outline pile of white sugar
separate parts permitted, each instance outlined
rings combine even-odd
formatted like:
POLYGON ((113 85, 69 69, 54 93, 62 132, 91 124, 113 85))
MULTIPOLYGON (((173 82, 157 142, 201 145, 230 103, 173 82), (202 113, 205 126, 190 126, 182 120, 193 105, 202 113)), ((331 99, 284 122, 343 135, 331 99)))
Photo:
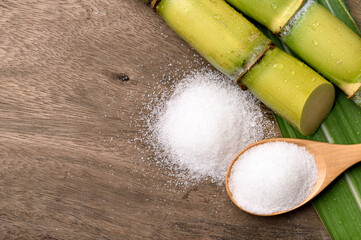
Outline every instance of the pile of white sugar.
POLYGON ((259 103, 249 92, 243 91, 229 79, 215 72, 203 71, 191 74, 176 84, 171 95, 163 97, 165 99, 152 111, 155 118, 151 126, 151 137, 153 147, 161 157, 162 164, 166 164, 190 179, 198 181, 207 179, 220 184, 224 182, 227 168, 236 155, 246 146, 269 136, 273 135, 272 123, 263 116, 259 103))
POLYGON ((318 176, 317 167, 313 155, 308 152, 305 148, 291 143, 281 142, 269 142, 251 148, 243 153, 235 162, 232 168, 229 179, 229 188, 237 205, 249 212, 260 214, 269 214, 289 210, 297 206, 305 200, 312 190, 316 182, 318 176))

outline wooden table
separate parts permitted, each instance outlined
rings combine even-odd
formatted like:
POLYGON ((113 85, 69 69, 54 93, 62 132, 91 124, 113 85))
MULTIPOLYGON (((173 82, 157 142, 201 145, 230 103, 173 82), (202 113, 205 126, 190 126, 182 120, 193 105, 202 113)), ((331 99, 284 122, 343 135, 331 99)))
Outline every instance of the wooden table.
MULTIPOLYGON (((189 47, 149 8, 136 0, 22 0, 1 0, 0 5, 0 166, 0 236, 4 239, 329 239, 328 235, 310 204, 292 213, 270 218, 255 217, 239 211, 229 200, 223 188, 207 182, 186 188, 168 183, 175 178, 167 176, 167 171, 156 166, 153 157, 144 144, 134 139, 140 136, 138 131, 144 129, 143 122, 138 120, 144 103, 157 86, 161 86, 157 91, 166 88, 170 84, 162 84, 164 77, 178 78, 185 72, 206 66, 199 56, 189 47)), ((361 20, 361 0, 348 0, 348 5, 360 26, 361 20)))

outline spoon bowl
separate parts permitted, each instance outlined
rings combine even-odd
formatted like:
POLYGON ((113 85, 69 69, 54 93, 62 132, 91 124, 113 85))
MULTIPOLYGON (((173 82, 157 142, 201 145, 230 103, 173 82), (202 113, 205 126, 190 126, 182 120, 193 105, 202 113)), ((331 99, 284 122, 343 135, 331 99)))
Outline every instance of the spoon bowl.
POLYGON ((307 140, 286 138, 274 138, 260 141, 250 145, 241 151, 234 159, 231 163, 228 169, 225 182, 227 193, 234 204, 244 211, 254 215, 265 216, 272 216, 282 214, 293 210, 300 207, 310 201, 324 189, 335 179, 347 169, 361 160, 361 144, 343 145, 319 142, 307 140), (237 204, 233 197, 233 195, 229 188, 229 180, 232 168, 234 164, 245 151, 258 145, 267 143, 268 142, 283 142, 292 143, 305 148, 313 155, 317 166, 318 177, 312 190, 303 202, 294 208, 280 212, 275 212, 271 214, 258 214, 247 211, 237 204))

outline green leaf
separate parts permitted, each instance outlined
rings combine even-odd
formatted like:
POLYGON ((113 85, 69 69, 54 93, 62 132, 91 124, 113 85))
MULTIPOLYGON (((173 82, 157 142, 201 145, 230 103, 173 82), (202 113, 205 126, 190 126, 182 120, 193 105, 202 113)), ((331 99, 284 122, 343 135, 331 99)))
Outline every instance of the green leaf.
MULTIPOLYGON (((315 199, 312 203, 318 213, 328 232, 333 239, 361 239, 361 164, 358 164, 345 172, 315 199)), ((307 137, 304 136, 277 115, 276 118, 283 136, 286 137, 308 139, 319 141, 342 144, 352 144, 361 143, 361 109, 355 103, 348 99, 341 91, 337 90, 335 105, 328 117, 314 135, 307 137)), ((342 0, 319 0, 318 2, 329 10, 354 31, 359 34, 361 34, 357 27, 345 4, 342 0)), ((268 32, 267 36, 273 39, 278 46, 290 52, 282 43, 268 32)))
POLYGON ((327 9, 336 16, 348 26, 352 30, 360 35, 361 34, 357 26, 346 5, 343 0, 318 0, 317 2, 324 6, 327 9))

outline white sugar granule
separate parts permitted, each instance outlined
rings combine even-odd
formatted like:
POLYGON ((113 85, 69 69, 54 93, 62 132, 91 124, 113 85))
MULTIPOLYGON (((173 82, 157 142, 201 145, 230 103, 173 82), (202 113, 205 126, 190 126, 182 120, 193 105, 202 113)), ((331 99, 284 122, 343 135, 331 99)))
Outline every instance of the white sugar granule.
POLYGON ((223 183, 228 166, 240 150, 252 143, 272 135, 273 131, 271 122, 264 118, 258 101, 248 91, 243 91, 229 79, 217 73, 201 71, 190 75, 175 85, 174 90, 170 97, 159 104, 152 113, 155 119, 151 126, 151 137, 153 147, 161 157, 161 161, 177 172, 183 173, 190 179, 198 181, 209 178, 212 182, 223 183))
POLYGON ((313 155, 308 152, 305 148, 291 143, 281 142, 270 142, 252 147, 242 154, 234 164, 232 168, 229 180, 229 188, 236 203, 246 211, 258 214, 271 214, 275 212, 290 210, 303 202, 312 190, 318 176, 317 167, 313 155))

